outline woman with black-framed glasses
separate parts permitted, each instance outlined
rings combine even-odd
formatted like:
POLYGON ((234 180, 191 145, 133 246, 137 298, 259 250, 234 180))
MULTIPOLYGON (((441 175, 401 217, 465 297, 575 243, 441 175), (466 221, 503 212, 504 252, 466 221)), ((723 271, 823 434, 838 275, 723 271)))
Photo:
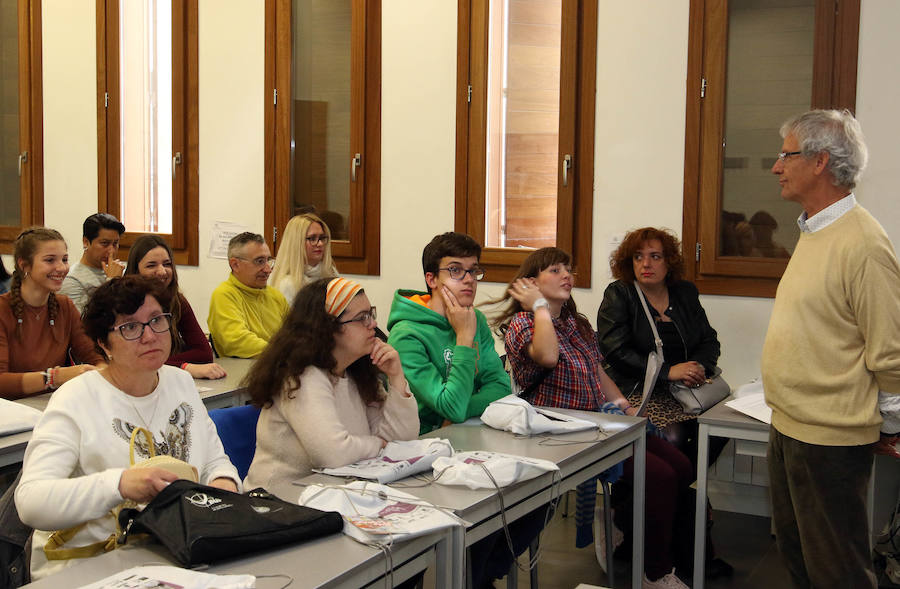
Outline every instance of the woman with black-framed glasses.
POLYGON ((344 466, 376 455, 389 441, 415 439, 419 430, 418 408, 403 372, 398 352, 375 336, 376 312, 360 285, 346 277, 313 281, 300 291, 282 327, 250 370, 246 380, 247 390, 254 404, 262 409, 258 423, 256 451, 246 479, 248 485, 272 489, 311 473, 312 469, 344 466))
POLYGON ((290 305, 302 287, 319 278, 338 276, 338 271, 332 259, 330 229, 322 219, 313 213, 306 213, 292 217, 287 224, 278 251, 277 259, 269 283, 276 287, 285 297, 290 305))
POLYGON ((164 364, 172 347, 171 316, 165 310, 169 304, 157 281, 131 275, 102 284, 92 295, 81 317, 88 337, 95 342, 109 363, 104 368, 86 373, 64 384, 52 397, 26 451, 21 482, 16 491, 16 504, 22 521, 36 529, 33 542, 32 577, 37 578, 57 571, 80 556, 60 555, 69 560, 49 560, 44 548, 52 548, 49 531, 67 529, 82 525, 65 544, 65 549, 94 546, 84 557, 110 550, 107 538, 116 532, 116 523, 111 511, 125 499, 145 504, 178 475, 157 467, 134 468, 130 465, 155 455, 168 455, 191 464, 197 471, 199 482, 237 492, 241 480, 226 454, 189 373, 164 364), (153 448, 146 436, 134 436, 134 461, 130 459, 132 435, 139 428, 144 428, 152 439, 153 448))

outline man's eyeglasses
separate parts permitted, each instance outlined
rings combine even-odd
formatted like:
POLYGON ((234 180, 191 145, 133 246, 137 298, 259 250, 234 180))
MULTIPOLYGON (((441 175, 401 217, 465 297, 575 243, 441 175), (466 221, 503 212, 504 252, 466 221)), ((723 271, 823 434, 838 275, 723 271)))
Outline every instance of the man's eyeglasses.
POLYGON ((266 266, 270 269, 274 267, 276 260, 274 257, 259 257, 252 260, 235 256, 235 258, 243 261, 251 263, 255 266, 259 268, 266 266))
POLYGON ((438 271, 447 271, 452 279, 458 281, 463 280, 466 274, 468 274, 477 281, 481 281, 485 277, 485 272, 483 268, 476 266, 469 269, 465 269, 460 266, 451 266, 443 268, 438 268, 438 271))
POLYGON ((163 313, 152 318, 146 322, 133 321, 124 323, 110 328, 110 332, 118 330, 122 337, 126 340, 131 341, 139 339, 143 335, 145 326, 149 326, 152 331, 156 333, 164 333, 169 331, 171 322, 171 313, 163 313))
POLYGON ((357 322, 362 323, 364 327, 369 327, 376 321, 376 307, 372 306, 368 311, 361 312, 351 319, 337 322, 342 325, 357 322))
POLYGON ((783 163, 786 159, 792 156, 801 155, 803 151, 793 151, 791 152, 781 152, 777 154, 777 159, 783 163))
POLYGON ((330 238, 326 235, 322 234, 320 235, 316 235, 308 236, 304 239, 311 245, 327 244, 330 238))

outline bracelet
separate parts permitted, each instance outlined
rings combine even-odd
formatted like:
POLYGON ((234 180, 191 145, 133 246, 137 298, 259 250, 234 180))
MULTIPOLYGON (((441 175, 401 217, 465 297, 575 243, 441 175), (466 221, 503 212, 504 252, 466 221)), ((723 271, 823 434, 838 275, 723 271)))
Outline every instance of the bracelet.
POLYGON ((52 391, 56 389, 58 385, 57 380, 57 376, 58 368, 48 368, 47 370, 41 373, 44 378, 44 382, 45 390, 49 390, 52 391))
POLYGON ((181 364, 180 368, 183 370, 187 370, 188 363, 186 362, 185 362, 181 364))
POLYGON ((543 307, 549 309, 550 305, 546 298, 542 297, 536 300, 533 304, 532 309, 533 312, 536 312, 539 308, 543 307))

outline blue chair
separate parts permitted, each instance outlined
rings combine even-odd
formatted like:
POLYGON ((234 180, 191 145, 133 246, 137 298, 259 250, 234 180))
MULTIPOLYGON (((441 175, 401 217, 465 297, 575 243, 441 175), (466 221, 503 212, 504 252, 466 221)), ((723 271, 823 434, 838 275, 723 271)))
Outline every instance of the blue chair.
POLYGON ((256 437, 256 428, 261 409, 251 405, 209 410, 208 414, 216 426, 218 434, 222 442, 226 454, 237 469, 241 479, 245 478, 255 453, 256 437))

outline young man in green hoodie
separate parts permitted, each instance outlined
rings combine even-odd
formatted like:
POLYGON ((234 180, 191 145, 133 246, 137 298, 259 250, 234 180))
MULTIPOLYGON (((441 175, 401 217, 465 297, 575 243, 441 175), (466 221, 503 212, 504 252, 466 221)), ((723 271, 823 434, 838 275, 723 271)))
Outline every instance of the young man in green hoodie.
POLYGON ((493 337, 484 315, 473 307, 478 281, 485 275, 479 264, 481 246, 467 234, 448 232, 437 236, 424 248, 422 262, 427 291, 399 290, 395 293, 388 321, 389 343, 399 352, 404 371, 413 393, 418 401, 422 434, 440 427, 446 422, 458 423, 480 415, 490 402, 510 394, 510 380, 495 350, 493 337))
MULTIPOLYGON (((478 282, 485 275, 479 264, 481 246, 467 234, 449 232, 437 236, 424 248, 422 262, 427 291, 399 290, 395 293, 388 321, 389 343, 398 351, 407 381, 418 402, 422 434, 437 428, 448 422, 458 423, 480 415, 490 402, 511 394, 510 380, 495 350, 493 337, 483 314, 473 307, 478 282)), ((468 558, 473 588, 493 587, 492 581, 507 574, 513 560, 503 532, 498 531, 475 543, 469 550, 468 558)), ((509 531, 514 553, 519 556, 541 531, 548 516, 546 505, 510 524, 509 531)))

